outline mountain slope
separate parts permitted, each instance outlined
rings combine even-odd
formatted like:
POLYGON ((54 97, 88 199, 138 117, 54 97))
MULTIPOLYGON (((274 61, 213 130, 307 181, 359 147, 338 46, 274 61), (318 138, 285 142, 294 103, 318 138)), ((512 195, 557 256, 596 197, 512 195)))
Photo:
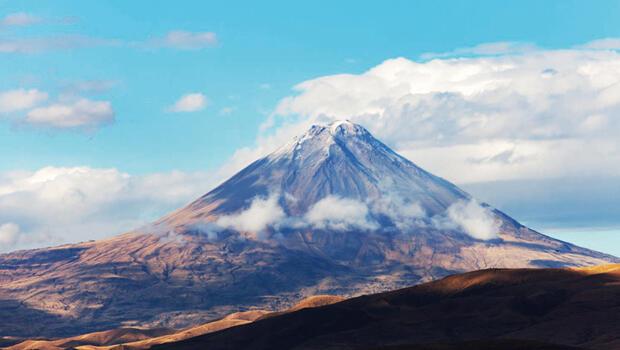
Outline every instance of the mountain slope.
POLYGON ((324 126, 314 126, 305 134, 268 156, 258 160, 201 198, 149 226, 110 239, 0 255, 0 319, 11 317, 12 323, 0 323, 0 336, 63 336, 133 325, 181 327, 202 323, 251 306, 272 310, 281 309, 306 296, 324 294, 349 296, 392 289, 438 278, 452 273, 492 267, 540 267, 597 265, 618 259, 553 239, 531 230, 485 204, 480 204, 454 185, 423 170, 391 150, 360 126, 346 121, 324 126))
POLYGON ((250 350, 273 349, 529 349, 618 349, 620 345, 620 305, 617 298, 620 292, 620 265, 611 265, 603 268, 589 269, 500 269, 486 270, 451 276, 441 280, 409 288, 352 299, 319 308, 303 310, 288 314, 154 348, 176 350, 211 349, 243 349, 250 350))

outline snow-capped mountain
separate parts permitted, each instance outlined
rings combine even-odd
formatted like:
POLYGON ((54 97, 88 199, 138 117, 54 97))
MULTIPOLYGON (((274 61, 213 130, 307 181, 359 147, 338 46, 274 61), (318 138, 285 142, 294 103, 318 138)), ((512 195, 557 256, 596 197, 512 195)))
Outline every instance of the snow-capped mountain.
POLYGON ((110 239, 51 248, 17 252, 0 256, 0 319, 10 316, 13 322, 0 325, 0 335, 63 335, 133 324, 185 326, 252 306, 267 307, 291 303, 303 297, 321 293, 347 296, 391 289, 441 277, 451 273, 491 267, 530 267, 591 265, 617 261, 614 257, 592 251, 550 238, 527 228, 490 206, 480 203, 451 183, 425 171, 385 146, 361 126, 346 121, 312 128, 275 152, 254 162, 222 184, 190 204, 148 226, 110 239), (27 324, 37 324, 41 327, 22 327, 27 324))
POLYGON ((279 203, 288 215, 301 215, 322 199, 332 196, 366 202, 379 201, 387 195, 396 195, 407 204, 418 204, 428 214, 439 214, 456 201, 470 198, 467 194, 450 183, 425 171, 393 151, 375 138, 363 127, 343 120, 326 126, 313 126, 305 134, 266 157, 256 161, 224 183, 195 202, 187 209, 197 214, 207 212, 216 215, 229 214, 243 209, 256 197, 279 194, 279 203))

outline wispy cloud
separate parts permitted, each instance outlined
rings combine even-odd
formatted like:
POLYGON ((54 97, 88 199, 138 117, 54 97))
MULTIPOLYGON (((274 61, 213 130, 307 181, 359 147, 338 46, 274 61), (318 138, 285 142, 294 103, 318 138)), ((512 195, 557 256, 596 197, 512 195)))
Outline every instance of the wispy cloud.
POLYGON ((420 58, 424 59, 445 58, 452 57, 475 56, 486 56, 501 55, 525 53, 535 51, 540 49, 535 45, 530 43, 514 42, 495 42, 491 43, 486 43, 477 45, 470 47, 459 48, 451 51, 435 53, 430 52, 422 54, 420 58))
POLYGON ((14 223, 10 222, 8 223, 0 224, 0 252, 4 252, 13 247, 20 241, 20 227, 14 223))
POLYGON ((22 12, 8 14, 0 20, 0 26, 7 27, 26 26, 42 22, 42 19, 39 17, 28 13, 22 12))
POLYGON ((61 51, 81 48, 101 46, 114 46, 121 45, 121 41, 117 40, 96 38, 78 35, 59 35, 61 36, 40 37, 0 38, 0 53, 25 54, 32 54, 53 51, 61 51))
POLYGON ((157 37, 146 42, 146 47, 154 47, 169 48, 183 50, 197 50, 212 47, 218 44, 218 39, 216 33, 212 32, 194 32, 179 30, 169 31, 164 37, 157 37))
POLYGON ((228 106, 221 108, 219 112, 220 115, 229 115, 233 113, 237 108, 233 106, 228 106))
POLYGON ((63 88, 64 92, 69 94, 90 93, 96 94, 105 92, 110 90, 119 84, 119 81, 115 80, 81 80, 79 81, 75 81, 64 84, 63 88))
MULTIPOLYGON (((100 38, 77 34, 66 34, 38 36, 20 36, 4 34, 0 39, 0 53, 25 54, 32 54, 53 51, 61 51, 81 48, 105 46, 113 46, 131 48, 167 48, 181 50, 199 50, 215 46, 219 43, 217 33, 209 31, 196 32, 181 30, 173 30, 160 37, 135 41, 105 38, 100 38)), ((71 17, 56 19, 47 19, 24 12, 19 12, 6 15, 0 19, 0 29, 5 28, 21 27, 44 23, 49 24, 74 24, 78 19, 71 17)))

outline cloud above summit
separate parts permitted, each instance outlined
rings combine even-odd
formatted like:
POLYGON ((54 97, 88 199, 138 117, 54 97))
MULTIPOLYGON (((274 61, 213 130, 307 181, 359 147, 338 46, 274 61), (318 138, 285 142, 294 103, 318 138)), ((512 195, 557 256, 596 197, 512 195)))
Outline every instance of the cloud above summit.
POLYGON ((563 176, 620 175, 620 153, 617 140, 620 130, 620 53, 609 49, 615 42, 609 40, 566 50, 545 50, 525 45, 488 45, 460 51, 455 54, 467 52, 471 57, 454 58, 450 57, 419 61, 403 58, 390 59, 360 74, 342 74, 319 77, 295 85, 295 94, 282 99, 260 134, 256 148, 240 150, 236 157, 264 153, 312 124, 345 119, 361 124, 393 148, 428 170, 460 183, 468 182, 563 176))

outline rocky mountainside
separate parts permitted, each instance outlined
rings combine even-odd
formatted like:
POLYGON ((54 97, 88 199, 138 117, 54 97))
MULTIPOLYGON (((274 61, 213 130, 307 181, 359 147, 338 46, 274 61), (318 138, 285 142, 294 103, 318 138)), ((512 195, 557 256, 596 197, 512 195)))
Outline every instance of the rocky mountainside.
POLYGON ((377 140, 363 127, 347 122, 339 122, 326 126, 313 126, 309 131, 270 155, 254 162, 227 181, 192 203, 150 225, 110 239, 0 255, 0 320, 10 318, 12 322, 0 322, 0 336, 63 336, 124 326, 181 327, 197 324, 252 306, 270 310, 281 309, 307 296, 321 294, 350 296, 387 290, 431 280, 454 273, 492 267, 544 267, 592 265, 617 261, 614 257, 585 249, 550 238, 525 227, 498 210, 477 201, 454 185, 421 169, 377 140))

